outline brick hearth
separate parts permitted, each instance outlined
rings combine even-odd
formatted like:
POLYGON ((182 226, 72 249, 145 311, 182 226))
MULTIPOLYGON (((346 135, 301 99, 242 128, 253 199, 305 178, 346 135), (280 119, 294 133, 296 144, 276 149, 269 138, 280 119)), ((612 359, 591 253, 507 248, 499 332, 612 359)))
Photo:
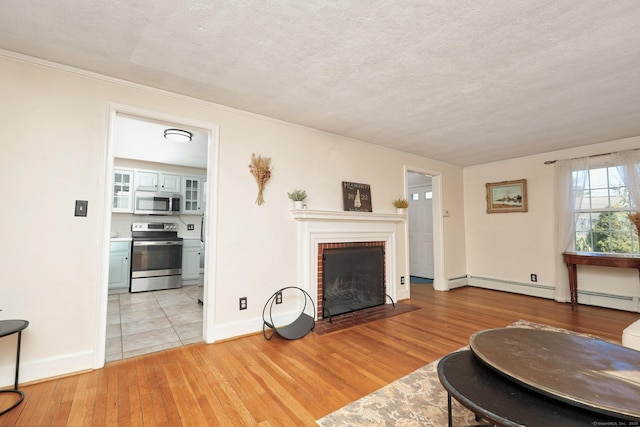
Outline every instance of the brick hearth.
POLYGON ((391 317, 419 309, 419 307, 404 303, 397 303, 395 306, 388 304, 369 308, 333 317, 331 323, 326 319, 318 320, 315 325, 314 333, 321 335, 339 331, 344 329, 374 321, 391 317))

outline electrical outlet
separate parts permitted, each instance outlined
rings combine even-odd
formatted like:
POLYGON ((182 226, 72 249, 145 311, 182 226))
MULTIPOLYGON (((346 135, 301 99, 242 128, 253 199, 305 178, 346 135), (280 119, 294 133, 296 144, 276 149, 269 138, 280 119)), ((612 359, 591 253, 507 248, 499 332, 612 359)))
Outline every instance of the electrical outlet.
POLYGON ((241 297, 239 300, 239 310, 243 310, 247 309, 247 297, 241 297))
POLYGON ((537 282, 537 274, 531 274, 531 282, 537 282))
POLYGON ((400 280, 400 284, 403 285, 405 284, 405 277, 403 276, 401 276, 400 280))
POLYGON ((282 302, 282 292, 278 292, 276 295, 275 300, 275 304, 281 304, 282 302))
POLYGON ((194 229, 194 224, 187 224, 187 230, 189 231, 193 231, 194 229))

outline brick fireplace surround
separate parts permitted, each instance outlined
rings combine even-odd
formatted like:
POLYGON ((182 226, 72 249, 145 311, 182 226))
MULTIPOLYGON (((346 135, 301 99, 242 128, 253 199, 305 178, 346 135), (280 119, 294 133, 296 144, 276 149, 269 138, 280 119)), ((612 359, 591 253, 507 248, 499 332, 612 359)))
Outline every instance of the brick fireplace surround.
MULTIPOLYGON (((385 248, 385 241, 373 241, 371 242, 364 242, 322 243, 318 243, 317 272, 317 316, 318 319, 324 318, 323 307, 323 252, 325 249, 346 248, 373 247, 380 247, 385 248)), ((386 266, 384 266, 385 272, 386 270, 386 266)), ((386 294, 386 289, 384 291, 386 294)))
POLYGON ((298 270, 297 279, 299 286, 309 293, 312 297, 318 313, 318 318, 322 318, 322 298, 321 289, 322 279, 321 252, 324 248, 333 247, 344 247, 355 244, 360 245, 383 245, 385 249, 384 257, 386 292, 393 300, 397 300, 396 235, 398 231, 404 232, 404 227, 398 227, 406 219, 406 215, 362 212, 352 212, 322 211, 302 209, 292 211, 293 218, 297 221, 298 247, 298 270))

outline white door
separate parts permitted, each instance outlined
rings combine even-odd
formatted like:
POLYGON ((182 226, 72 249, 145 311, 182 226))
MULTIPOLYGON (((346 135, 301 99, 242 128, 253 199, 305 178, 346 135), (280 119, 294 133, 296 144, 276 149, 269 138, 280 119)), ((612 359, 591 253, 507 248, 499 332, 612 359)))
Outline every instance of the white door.
POLYGON ((422 186, 409 188, 409 215, 408 213, 409 227, 410 263, 410 275, 425 278, 434 278, 433 218, 431 192, 431 187, 422 186))

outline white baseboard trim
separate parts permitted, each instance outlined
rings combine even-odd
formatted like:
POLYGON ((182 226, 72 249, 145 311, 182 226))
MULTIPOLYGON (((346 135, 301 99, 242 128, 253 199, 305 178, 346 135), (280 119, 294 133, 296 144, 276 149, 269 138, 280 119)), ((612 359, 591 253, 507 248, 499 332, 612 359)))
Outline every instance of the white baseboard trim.
POLYGON ((217 341, 230 339, 252 334, 262 331, 263 322, 262 318, 253 318, 247 320, 222 324, 216 324, 214 330, 212 343, 217 341))
MULTIPOLYGON (((551 286, 534 283, 519 282, 490 278, 475 276, 468 276, 468 282, 469 286, 515 293, 532 296, 557 300, 555 297, 555 287, 551 286)), ((578 300, 579 304, 589 305, 607 308, 636 312, 640 312, 640 302, 637 296, 622 295, 587 291, 578 289, 578 300)), ((569 302, 567 301, 557 301, 560 302, 569 302)))
POLYGON ((554 299, 555 295, 555 287, 541 284, 520 282, 475 276, 468 276, 468 284, 471 286, 495 290, 504 291, 532 296, 554 299))
POLYGON ((459 277, 451 278, 447 279, 447 286, 449 290, 457 288, 466 286, 469 284, 468 281, 468 277, 466 276, 461 276, 459 277))
POLYGON ((587 291, 582 291, 578 290, 578 300, 579 304, 582 304, 635 312, 640 312, 640 304, 638 296, 619 295, 587 291))
MULTIPOLYGON (((93 370, 96 355, 93 351, 65 355, 58 357, 39 360, 23 360, 23 353, 21 356, 19 374, 19 383, 21 384, 35 381, 39 381, 89 370, 93 370)), ((15 378, 15 366, 13 363, 0 369, 0 387, 14 386, 15 378)))

